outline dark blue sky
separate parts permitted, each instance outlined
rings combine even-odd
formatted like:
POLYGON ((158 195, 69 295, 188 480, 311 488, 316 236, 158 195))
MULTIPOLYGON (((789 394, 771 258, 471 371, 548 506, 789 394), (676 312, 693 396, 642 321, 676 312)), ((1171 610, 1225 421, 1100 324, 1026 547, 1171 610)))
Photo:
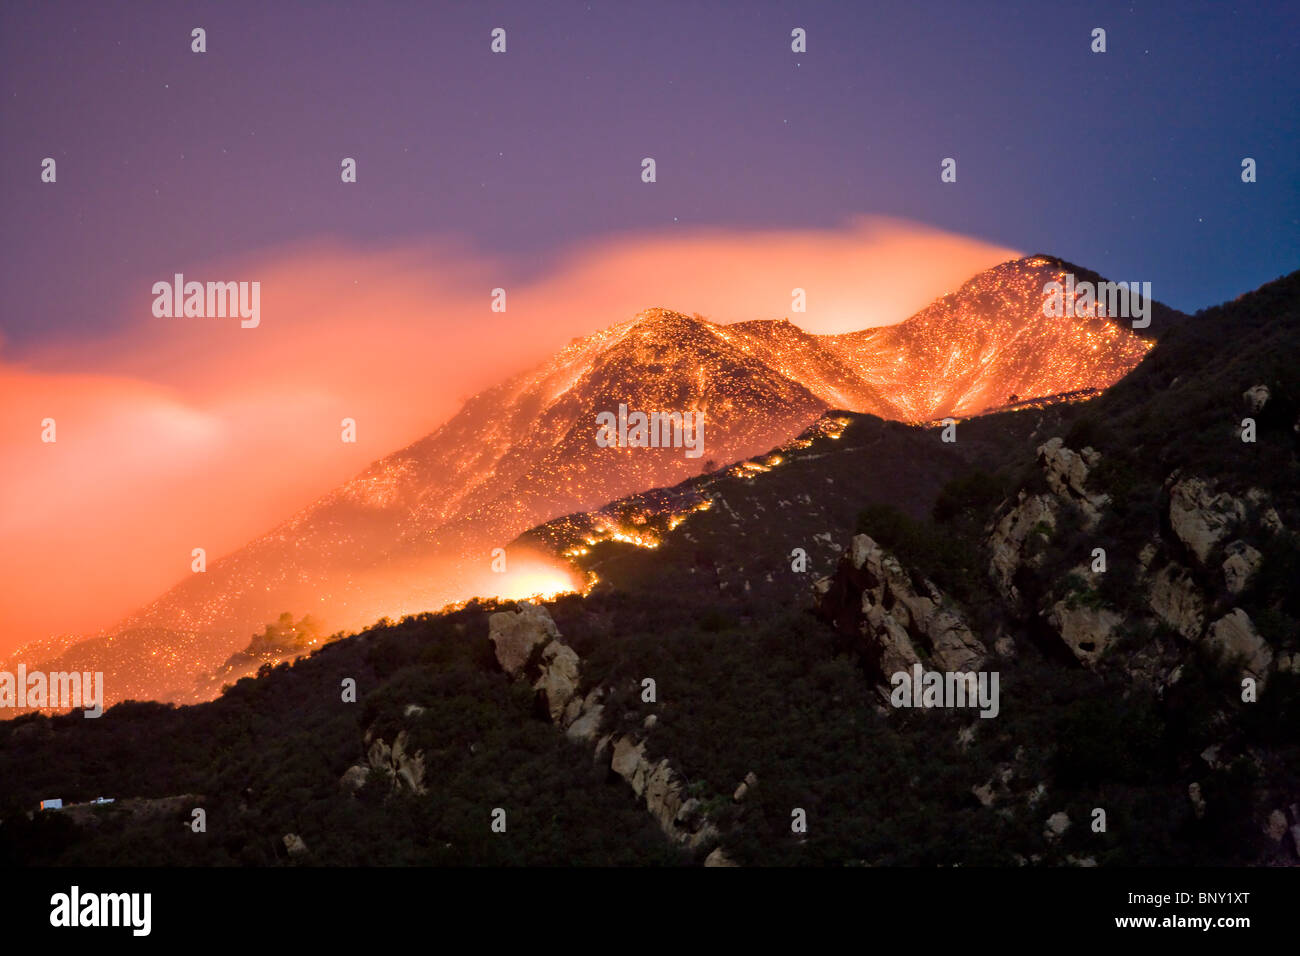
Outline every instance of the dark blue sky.
MULTIPOLYGON (((432 234, 454 236, 472 250, 511 256, 520 271, 540 269, 566 243, 643 228, 835 226, 854 214, 891 214, 1034 252, 1055 253, 1116 279, 1152 281, 1155 297, 1189 312, 1235 296, 1300 265, 1300 4, 1207 2, 1054 4, 953 2, 527 3, 6 3, 0 10, 0 282, 4 297, 0 331, 14 353, 54 335, 103 332, 122 319, 120 305, 175 269, 326 235, 377 245, 432 234), (359 160, 358 186, 341 189, 338 164, 345 155, 359 160), (638 176, 642 156, 656 157, 659 182, 646 189, 638 176), (508 30, 508 53, 489 53, 489 30, 508 30), (58 161, 57 186, 38 182, 44 156, 58 161), (958 159, 958 183, 939 183, 939 162, 958 159), (808 54, 790 52, 790 29, 807 29, 808 54), (193 26, 207 29, 208 53, 189 52, 193 26), (1090 53, 1090 30, 1107 29, 1108 53, 1090 53), (1257 159, 1259 182, 1240 183, 1240 161, 1257 159)), ((623 317, 593 317, 594 328, 623 317)))

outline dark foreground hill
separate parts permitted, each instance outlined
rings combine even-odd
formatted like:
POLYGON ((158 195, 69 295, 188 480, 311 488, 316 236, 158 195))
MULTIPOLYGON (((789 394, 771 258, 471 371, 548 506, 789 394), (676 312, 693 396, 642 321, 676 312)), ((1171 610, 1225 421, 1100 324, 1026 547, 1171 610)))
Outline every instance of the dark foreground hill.
POLYGON ((1300 272, 1173 327, 1133 373, 1094 401, 999 413, 957 423, 954 444, 941 431, 834 412, 799 442, 718 474, 535 529, 531 539, 554 545, 599 579, 589 593, 518 611, 485 604, 381 625, 240 682, 216 701, 193 707, 121 704, 97 720, 31 715, 0 725, 0 854, 11 863, 719 863, 809 865, 1094 865, 1296 864, 1300 827, 1300 610, 1295 583, 1300 577, 1300 272), (968 708, 898 709, 889 704, 889 676, 914 662, 929 670, 998 672, 1001 692, 996 717, 968 708), (84 802, 103 795, 124 803, 63 814, 31 812, 42 797, 84 802), (205 808, 206 833, 181 826, 205 808), (356 680, 358 703, 343 702, 345 680, 356 680))

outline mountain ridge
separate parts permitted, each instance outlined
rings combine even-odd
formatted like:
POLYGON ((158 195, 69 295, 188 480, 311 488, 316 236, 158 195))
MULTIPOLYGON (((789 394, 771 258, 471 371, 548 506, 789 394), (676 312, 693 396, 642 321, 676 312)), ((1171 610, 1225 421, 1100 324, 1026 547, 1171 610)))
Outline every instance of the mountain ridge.
MULTIPOLYGON (((1081 319, 1038 328, 1038 341, 1064 340, 1046 367, 1032 352, 1003 362, 993 383, 980 356, 1012 347, 1023 330, 1041 326, 1041 282, 1062 272, 1057 260, 1024 258, 989 269, 898 325, 835 336, 816 336, 784 318, 722 325, 660 307, 567 344, 549 359, 473 396, 454 416, 433 432, 376 461, 332 491, 100 634, 73 644, 42 669, 105 670, 112 699, 143 697, 187 699, 194 674, 213 670, 284 610, 320 617, 331 631, 354 629, 391 614, 454 603, 473 593, 523 594, 556 569, 535 569, 529 559, 519 577, 491 577, 490 554, 533 526, 651 488, 673 485, 712 463, 715 467, 763 453, 807 428, 830 408, 847 408, 889 419, 922 420, 953 412, 973 415, 1033 389, 1045 396, 1078 384, 1077 370, 1059 368, 1059 355, 1080 347, 1081 319), (706 454, 696 462, 678 449, 597 448, 593 441, 595 413, 622 405, 647 411, 704 411, 706 454), (960 353, 938 362, 937 324, 959 344, 960 353), (897 367, 913 366, 919 379, 903 387, 897 367), (984 330, 962 340, 963 324, 984 330)), ((1105 319, 1089 322, 1090 335, 1104 334, 1102 359, 1089 367, 1093 386, 1106 387, 1139 361, 1150 341, 1105 319)))
MULTIPOLYGON (((471 601, 463 608, 380 623, 292 662, 277 663, 198 707, 121 704, 103 721, 31 715, 0 723, 0 775, 14 782, 0 809, 0 859, 26 864, 621 865, 1118 867, 1296 865, 1300 860, 1300 747, 1294 734, 1300 693, 1300 372, 1300 272, 1241 301, 1197 315, 1094 403, 1064 402, 962 420, 952 445, 937 430, 837 410, 777 464, 769 454, 601 509, 619 518, 690 513, 655 541, 604 540, 580 558, 600 562, 601 585, 537 605, 471 601), (997 720, 965 707, 891 708, 884 679, 915 657, 938 667, 992 669, 1002 676, 997 720), (176 841, 173 834, 200 792, 222 839, 176 841), (53 792, 74 803, 111 793, 121 806, 54 816, 33 809, 53 792), (484 818, 505 791, 518 848, 490 831, 484 818), (357 680, 358 707, 338 706, 339 682, 357 680), (1257 419, 1258 442, 1243 442, 1237 433, 1243 414, 1257 419), (791 836, 792 806, 815 824, 791 836), (1258 697, 1243 697, 1243 668, 1259 682, 1258 697), (1110 559, 1104 573, 1087 562, 1099 544, 1110 559), (793 560, 793 546, 808 546, 808 565, 793 560)), ((274 651, 301 626, 266 632, 274 651)))

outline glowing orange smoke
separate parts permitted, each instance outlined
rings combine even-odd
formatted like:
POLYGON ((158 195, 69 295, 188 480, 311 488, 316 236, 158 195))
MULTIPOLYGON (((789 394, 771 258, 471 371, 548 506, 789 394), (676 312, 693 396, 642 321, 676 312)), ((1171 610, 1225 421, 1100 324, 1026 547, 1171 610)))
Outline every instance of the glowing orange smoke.
MULTIPOLYGON (((369 463, 430 431, 467 397, 552 353, 572 338, 614 324, 657 302, 720 321, 780 317, 790 312, 792 287, 808 289, 808 312, 790 317, 812 331, 827 332, 897 321, 970 275, 1016 252, 906 223, 874 219, 837 230, 630 235, 571 250, 539 279, 512 281, 513 266, 469 255, 448 241, 377 252, 327 243, 295 247, 256 261, 185 264, 185 273, 256 279, 263 288, 262 325, 249 331, 221 321, 152 318, 150 283, 171 273, 170 266, 140 273, 138 298, 104 305, 107 313, 127 317, 118 331, 95 340, 55 342, 0 358, 0 554, 1 657, 23 642, 61 632, 91 633, 111 625, 191 574, 191 551, 203 546, 210 564, 356 474, 369 463), (509 287, 508 312, 491 313, 487 289, 509 287), (40 443, 41 421, 57 419, 58 443, 40 443), (357 420, 357 443, 340 442, 341 419, 357 420)), ((482 584, 484 593, 558 589, 560 581, 541 572, 535 579, 482 584)), ((372 608, 352 605, 357 619, 372 608)))

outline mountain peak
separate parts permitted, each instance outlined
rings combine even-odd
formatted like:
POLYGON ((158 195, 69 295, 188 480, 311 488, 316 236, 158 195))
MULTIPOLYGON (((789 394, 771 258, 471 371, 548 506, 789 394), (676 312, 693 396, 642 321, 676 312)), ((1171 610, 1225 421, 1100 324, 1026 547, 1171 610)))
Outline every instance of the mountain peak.
POLYGON ((665 323, 667 324, 680 323, 699 324, 701 320, 695 317, 663 307, 656 306, 645 309, 637 313, 633 321, 634 325, 657 324, 665 323))
POLYGON ((702 345, 712 339, 712 333, 717 331, 717 326, 697 315, 693 316, 663 307, 652 307, 637 313, 633 320, 623 326, 627 331, 627 340, 634 345, 654 345, 667 347, 676 344, 695 342, 702 345))

